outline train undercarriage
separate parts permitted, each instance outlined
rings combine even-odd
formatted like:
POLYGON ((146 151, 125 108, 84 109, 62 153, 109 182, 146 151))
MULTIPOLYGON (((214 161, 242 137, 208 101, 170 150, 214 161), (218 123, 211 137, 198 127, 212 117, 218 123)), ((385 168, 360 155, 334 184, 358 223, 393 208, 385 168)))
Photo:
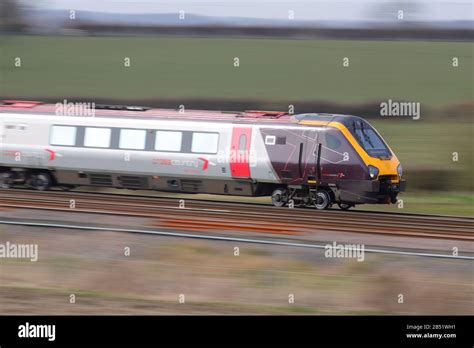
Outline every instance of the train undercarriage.
MULTIPOLYGON (((54 176, 50 171, 44 170, 36 170, 21 168, 2 168, 0 171, 0 187, 5 189, 12 188, 19 185, 24 186, 38 190, 43 191, 49 189, 50 187, 57 186, 57 183, 54 176)), ((64 189, 69 189, 73 187, 65 185, 58 186, 64 189)))
MULTIPOLYGON (((286 187, 281 187, 274 190, 271 197, 273 205, 279 207, 287 206, 292 207, 301 206, 312 207, 318 210, 322 210, 330 208, 336 201, 336 197, 333 191, 329 187, 303 186, 290 186, 286 187)), ((354 206, 354 204, 341 202, 336 202, 340 209, 347 210, 354 206)))
MULTIPOLYGON (((391 191, 392 185, 384 180, 382 186, 373 185, 369 188, 371 192, 358 193, 354 190, 346 193, 335 184, 317 185, 292 185, 261 183, 255 183, 247 181, 237 181, 207 182, 203 180, 180 179, 167 177, 157 179, 153 176, 137 176, 101 173, 87 173, 75 171, 55 172, 45 169, 13 168, 0 168, 0 188, 11 188, 19 185, 42 191, 54 187, 67 190, 80 186, 99 186, 132 189, 144 189, 182 193, 201 193, 248 196, 271 196, 272 204, 277 207, 310 207, 320 210, 327 209, 336 204, 341 210, 348 210, 357 204, 370 203, 395 203, 398 190, 391 191)), ((366 185, 366 181, 360 185, 366 185)))

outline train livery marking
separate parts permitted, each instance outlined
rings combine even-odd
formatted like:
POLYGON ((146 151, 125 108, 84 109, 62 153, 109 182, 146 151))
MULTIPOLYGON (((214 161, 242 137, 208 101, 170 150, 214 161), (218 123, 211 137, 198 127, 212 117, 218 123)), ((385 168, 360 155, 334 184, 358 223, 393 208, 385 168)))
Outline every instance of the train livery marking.
POLYGON ((235 127, 232 129, 231 152, 231 158, 230 162, 231 172, 233 177, 249 178, 251 176, 250 172, 250 168, 248 158, 249 158, 251 138, 252 128, 248 127, 235 127))
POLYGON ((56 152, 50 149, 45 149, 45 152, 46 150, 49 154, 49 161, 54 161, 56 157, 56 152))

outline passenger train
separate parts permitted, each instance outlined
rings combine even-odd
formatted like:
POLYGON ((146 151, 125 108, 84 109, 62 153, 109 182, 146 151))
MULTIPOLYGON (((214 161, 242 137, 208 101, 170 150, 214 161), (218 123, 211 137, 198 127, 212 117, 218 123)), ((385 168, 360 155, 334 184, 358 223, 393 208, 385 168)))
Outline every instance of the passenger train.
POLYGON ((40 190, 56 187, 67 189, 79 186, 96 186, 192 193, 201 193, 246 196, 271 196, 273 204, 280 207, 290 204, 311 206, 317 209, 325 209, 335 204, 344 210, 359 204, 395 203, 400 192, 405 190, 405 182, 402 178, 402 166, 396 156, 379 134, 366 120, 355 116, 317 113, 295 114, 261 111, 229 112, 193 110, 156 109, 144 107, 97 105, 93 116, 58 113, 56 105, 39 102, 21 101, 1 101, 0 106, 0 187, 5 188, 24 185, 40 190))

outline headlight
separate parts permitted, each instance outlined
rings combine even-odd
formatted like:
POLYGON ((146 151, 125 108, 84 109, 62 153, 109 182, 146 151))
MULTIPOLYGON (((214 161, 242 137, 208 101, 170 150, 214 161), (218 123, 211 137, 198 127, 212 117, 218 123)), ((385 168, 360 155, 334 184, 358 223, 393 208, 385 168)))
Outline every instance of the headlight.
POLYGON ((371 165, 368 166, 369 174, 370 178, 373 179, 377 178, 379 172, 378 168, 375 167, 371 165))
POLYGON ((402 177, 403 171, 401 163, 400 163, 397 168, 397 172, 399 177, 402 177))

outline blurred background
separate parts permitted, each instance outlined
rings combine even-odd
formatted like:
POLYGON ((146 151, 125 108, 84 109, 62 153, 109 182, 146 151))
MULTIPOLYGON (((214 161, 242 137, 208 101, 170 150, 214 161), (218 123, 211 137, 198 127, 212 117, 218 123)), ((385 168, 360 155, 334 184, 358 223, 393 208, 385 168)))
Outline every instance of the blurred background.
MULTIPOLYGON (((347 0, 343 1, 240 1, 224 0, 217 1, 87 0, 1 0, 1 55, 0 59, 1 83, 0 98, 51 101, 89 101, 177 108, 181 104, 188 108, 235 110, 255 109, 286 110, 293 104, 295 113, 312 112, 347 113, 366 117, 382 134, 402 162, 409 189, 402 197, 405 211, 442 214, 473 215, 473 81, 474 77, 473 44, 473 2, 468 0, 392 1, 347 0), (421 117, 418 121, 408 117, 380 117, 380 103, 389 101, 420 103, 421 117), (15 66, 16 58, 21 58, 21 66, 15 66), (342 66, 346 57, 349 66, 342 66), (234 66, 237 57, 239 66, 234 66)), ((366 207, 370 209, 398 209, 398 207, 366 207)))

